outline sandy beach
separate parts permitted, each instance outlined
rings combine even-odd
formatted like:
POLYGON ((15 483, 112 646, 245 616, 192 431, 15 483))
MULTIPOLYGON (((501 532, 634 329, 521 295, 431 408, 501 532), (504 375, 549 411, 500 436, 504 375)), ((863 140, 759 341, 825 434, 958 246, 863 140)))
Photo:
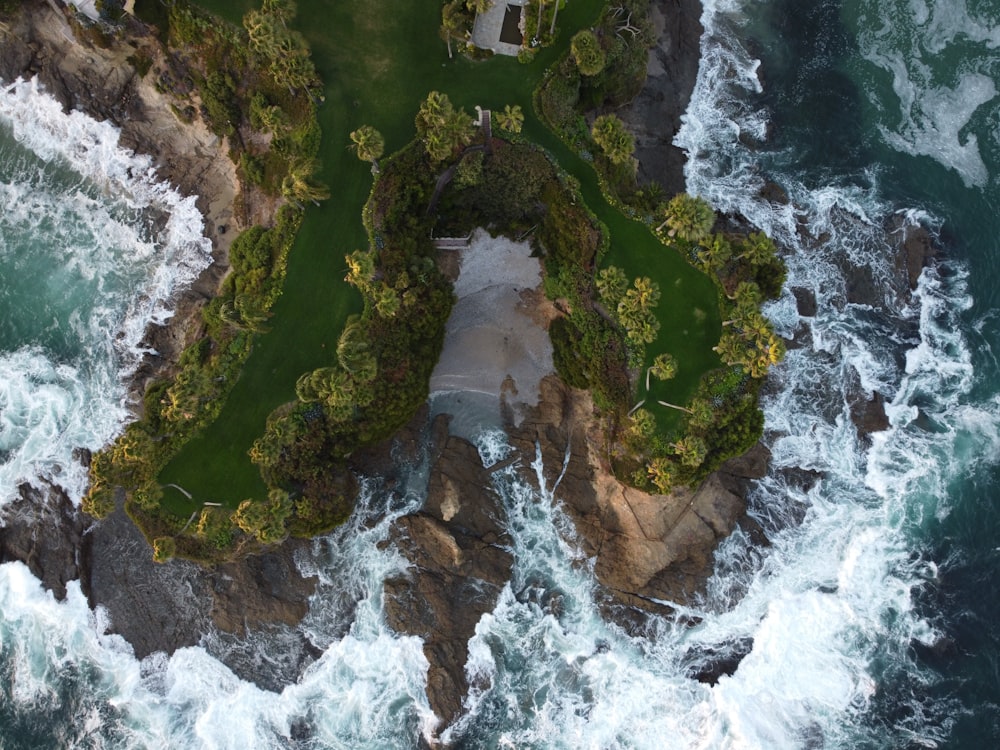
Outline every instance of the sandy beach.
POLYGON ((488 399, 477 398, 478 403, 495 404, 498 419, 501 401, 511 407, 515 422, 519 422, 524 408, 538 405, 540 381, 555 370, 546 325, 556 312, 541 290, 542 271, 539 259, 531 257, 530 243, 517 243, 503 237, 492 237, 482 229, 475 232, 468 248, 455 252, 459 254, 459 272, 454 287, 457 301, 448 321, 443 351, 429 383, 432 396, 448 393, 472 393, 488 399))

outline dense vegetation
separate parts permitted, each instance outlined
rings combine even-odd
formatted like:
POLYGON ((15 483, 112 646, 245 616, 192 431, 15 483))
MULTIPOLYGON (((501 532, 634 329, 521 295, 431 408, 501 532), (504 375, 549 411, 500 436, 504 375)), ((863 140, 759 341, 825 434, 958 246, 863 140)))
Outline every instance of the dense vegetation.
MULTIPOLYGON (((662 191, 636 185, 631 136, 610 110, 634 96, 643 81, 649 33, 642 2, 603 10, 600 24, 573 37, 566 57, 549 71, 536 92, 536 109, 557 134, 596 166, 605 197, 628 215, 643 217, 653 236, 715 279, 725 335, 717 350, 728 367, 708 373, 691 399, 686 385, 674 405, 650 396, 650 378, 694 380, 705 369, 653 348, 662 322, 670 321, 688 292, 661 308, 658 282, 601 263, 622 256, 607 228, 586 208, 580 183, 518 135, 527 123, 533 140, 553 141, 515 104, 494 111, 495 140, 486 144, 467 113, 433 91, 416 112, 417 141, 383 162, 386 138, 371 126, 353 123, 348 145, 378 175, 363 216, 369 244, 346 257, 347 279, 362 295, 361 312, 347 320, 325 363, 299 376, 294 400, 275 410, 249 452, 268 490, 221 508, 209 503, 189 517, 168 511, 156 475, 187 439, 215 418, 259 332, 266 330, 303 204, 327 195, 311 175, 316 166, 315 92, 277 84, 290 69, 277 55, 305 44, 287 24, 288 2, 272 0, 246 17, 244 31, 229 26, 216 33, 237 47, 216 64, 192 63, 191 83, 202 102, 199 114, 230 139, 247 185, 288 199, 274 227, 252 229, 233 245, 233 275, 205 313, 206 337, 184 355, 178 378, 149 390, 144 421, 131 426, 120 441, 96 458, 90 508, 108 510, 115 484, 130 490, 129 510, 153 540, 158 560, 177 554, 209 560, 294 535, 312 535, 342 522, 350 511, 355 490, 349 460, 361 448, 392 434, 423 403, 453 298, 435 262, 429 237, 462 234, 479 225, 516 237, 529 236, 544 259, 546 291, 566 313, 550 327, 557 369, 567 384, 589 389, 604 417, 616 472, 623 480, 653 490, 697 481, 722 460, 747 448, 761 433, 756 397, 763 368, 781 355, 780 345, 759 313, 759 302, 779 290, 783 271, 766 239, 712 232, 716 216, 703 202, 683 196, 662 204, 662 191), (436 192, 437 176, 448 170, 451 183, 436 192), (549 117, 573 100, 561 122, 549 117)), ((197 50, 191 31, 201 14, 149 1, 144 8, 164 18, 166 40, 179 35, 197 50)), ((528 6, 554 28, 557 4, 528 6)), ((589 201, 601 200, 588 175, 589 201)))
MULTIPOLYGON (((781 360, 785 348, 759 310, 760 304, 779 295, 785 271, 772 242, 760 233, 712 233, 717 216, 705 201, 682 193, 663 203, 663 189, 655 183, 639 186, 633 138, 612 110, 633 98, 644 82, 647 51, 653 40, 647 2, 638 1, 606 6, 597 26, 577 32, 568 51, 535 91, 535 106, 544 122, 570 146, 594 164, 605 198, 628 215, 643 218, 658 239, 708 275, 717 286, 724 333, 715 349, 727 369, 707 372, 689 404, 682 405, 649 398, 651 378, 667 381, 675 376, 678 366, 670 352, 658 352, 642 374, 641 364, 649 359, 644 348, 656 340, 660 322, 657 307, 661 294, 657 284, 644 276, 631 280, 615 265, 597 271, 594 290, 582 288, 583 298, 624 330, 632 376, 626 381, 645 394, 626 412, 620 409, 610 413, 612 452, 618 478, 645 489, 667 492, 674 486, 695 484, 726 459, 746 451, 760 436, 764 420, 757 406, 757 393, 769 366, 781 360), (658 419, 652 410, 671 410, 683 416, 673 420, 658 419)), ((554 324, 551 331, 558 371, 570 385, 595 387, 595 374, 608 380, 603 389, 618 392, 611 379, 620 376, 587 354, 596 332, 570 317, 554 324)), ((549 293, 567 294, 567 284, 548 278, 549 293)), ((605 408, 611 404, 601 399, 599 385, 595 391, 595 402, 605 408)))
MULTIPOLYGON (((240 539, 225 510, 207 506, 187 523, 162 507, 163 490, 157 480, 160 470, 190 438, 216 419, 251 350, 256 334, 266 330, 268 316, 281 293, 289 252, 302 218, 302 202, 324 197, 324 189, 312 179, 320 136, 313 100, 317 81, 304 40, 286 29, 295 7, 279 0, 266 0, 262 9, 247 15, 247 29, 230 26, 182 1, 165 7, 155 3, 139 4, 139 12, 148 11, 168 52, 155 70, 157 86, 175 99, 175 114, 186 121, 201 116, 213 131, 229 140, 231 158, 241 167, 245 199, 253 190, 287 201, 275 214, 272 226, 253 226, 234 240, 229 253, 230 270, 217 296, 203 310, 204 334, 183 353, 173 377, 151 385, 145 394, 143 418, 129 425, 119 439, 92 460, 90 489, 83 508, 101 517, 113 508, 116 487, 127 490, 126 508, 153 541, 160 559, 169 552, 204 558, 240 539), (255 37, 253 23, 268 25, 280 43, 272 48, 255 37)), ((245 508, 235 520, 241 529, 255 512, 245 508)), ((269 498, 261 507, 274 513, 275 498, 269 498)))
MULTIPOLYGON (((362 314, 349 319, 327 366, 302 374, 296 386, 297 400, 276 410, 269 418, 265 434, 255 442, 250 454, 273 494, 294 498, 294 510, 287 518, 287 532, 312 535, 342 522, 353 506, 353 487, 347 459, 358 449, 387 438, 407 422, 427 397, 429 378, 442 348, 445 325, 453 302, 451 286, 434 262, 435 250, 430 239, 433 222, 426 212, 434 187, 436 159, 420 141, 383 163, 364 214, 370 247, 352 252, 346 259, 349 281, 361 292, 365 303, 362 314)), ((261 542, 269 540, 254 530, 261 542)))

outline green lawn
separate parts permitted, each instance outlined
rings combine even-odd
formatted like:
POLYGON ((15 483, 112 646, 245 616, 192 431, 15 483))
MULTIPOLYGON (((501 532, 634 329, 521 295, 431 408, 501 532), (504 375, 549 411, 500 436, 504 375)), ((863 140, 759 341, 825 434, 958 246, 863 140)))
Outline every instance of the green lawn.
MULTIPOLYGON (((662 325, 658 340, 649 348, 650 358, 661 351, 673 352, 681 366, 676 379, 653 389, 656 397, 675 402, 686 400, 703 372, 719 363, 711 348, 718 340, 720 325, 714 287, 707 277, 691 268, 677 254, 661 245, 642 224, 629 220, 602 200, 593 167, 579 159, 538 121, 531 108, 531 95, 546 67, 562 53, 574 31, 593 22, 601 8, 601 0, 572 0, 560 14, 561 43, 543 51, 528 67, 506 57, 475 63, 458 56, 452 61, 438 35, 440 0, 401 3, 396 0, 300 0, 297 25, 311 43, 318 71, 325 82, 325 101, 319 111, 323 134, 321 177, 331 189, 331 199, 308 211, 290 258, 284 294, 274 310, 269 333, 261 336, 219 419, 180 453, 161 473, 161 483, 178 483, 194 495, 194 503, 168 488, 167 507, 184 516, 207 500, 233 507, 246 497, 262 497, 266 489, 246 453, 255 438, 263 432, 266 416, 277 406, 294 398, 294 384, 300 373, 329 364, 345 317, 359 309, 361 299, 344 281, 344 255, 366 243, 360 216, 372 182, 368 169, 346 148, 350 131, 367 122, 385 135, 389 154, 411 139, 416 108, 430 90, 444 91, 457 106, 493 108, 520 103, 526 115, 524 134, 554 155, 564 169, 580 179, 585 200, 612 232, 612 250, 606 262, 622 266, 630 276, 648 275, 660 284, 662 297, 659 311, 662 325)), ((200 0, 203 6, 233 21, 256 4, 247 0, 200 0)))

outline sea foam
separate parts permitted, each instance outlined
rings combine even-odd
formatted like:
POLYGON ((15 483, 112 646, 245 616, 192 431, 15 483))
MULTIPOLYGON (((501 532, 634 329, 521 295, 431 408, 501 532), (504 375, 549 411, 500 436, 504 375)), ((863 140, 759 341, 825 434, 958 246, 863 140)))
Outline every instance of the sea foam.
POLYGON ((21 483, 43 480, 63 487, 75 502, 86 490, 86 468, 73 458, 75 449, 97 450, 112 439, 129 417, 125 382, 135 371, 145 350, 142 342, 148 326, 168 321, 176 293, 190 285, 211 261, 211 243, 203 234, 203 219, 193 197, 185 198, 158 177, 150 159, 120 148, 118 129, 75 111, 67 114, 33 79, 0 86, 0 126, 8 132, 0 190, 7 209, 0 222, 0 266, 3 270, 0 304, 4 310, 0 333, 0 504, 11 501, 21 483))

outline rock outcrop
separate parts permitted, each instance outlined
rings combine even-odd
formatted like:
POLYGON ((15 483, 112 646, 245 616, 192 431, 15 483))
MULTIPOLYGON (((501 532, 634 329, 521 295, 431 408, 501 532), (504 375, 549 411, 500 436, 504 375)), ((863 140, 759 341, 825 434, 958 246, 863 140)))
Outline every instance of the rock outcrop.
POLYGON ((657 41, 649 55, 646 81, 639 95, 625 107, 617 112, 635 138, 636 146, 635 155, 639 162, 640 183, 659 182, 668 197, 685 190, 684 167, 686 155, 671 143, 680 126, 682 115, 686 112, 698 73, 702 28, 699 20, 702 12, 700 0, 654 0, 651 5, 651 16, 657 41))
MULTIPOLYGON (((543 382, 542 399, 536 414, 512 430, 512 442, 533 456, 536 442, 543 455, 545 481, 574 523, 582 549, 596 558, 595 571, 598 580, 618 602, 648 611, 665 612, 656 599, 684 603, 700 591, 712 568, 714 548, 740 524, 753 525, 746 515, 745 496, 750 480, 764 476, 769 456, 761 444, 745 455, 725 463, 694 491, 682 487, 668 495, 652 495, 621 484, 613 477, 606 456, 600 455, 604 440, 588 395, 565 387, 556 377, 543 382)), ((534 475, 525 472, 525 480, 534 482, 534 475)))
POLYGON ((208 567, 175 558, 163 564, 153 562, 151 547, 131 520, 119 509, 87 530, 80 551, 80 584, 92 606, 104 606, 110 617, 112 629, 131 643, 138 659, 156 651, 171 653, 178 648, 197 644, 212 627, 239 635, 281 624, 296 625, 304 616, 317 579, 304 579, 298 572, 294 560, 295 553, 305 542, 293 539, 262 554, 249 556, 237 562, 208 567))
POLYGON ((391 541, 413 566, 408 575, 384 582, 386 623, 398 632, 422 637, 429 666, 427 688, 429 703, 445 726, 458 716, 468 687, 464 670, 468 655, 468 644, 482 615, 493 610, 500 593, 510 577, 513 562, 505 529, 506 515, 476 448, 462 438, 448 435, 446 416, 435 420, 431 445, 432 457, 426 503, 421 511, 401 518, 394 527, 391 541))
POLYGON ((54 488, 43 490, 25 484, 20 489, 20 497, 4 507, 0 529, 0 563, 20 561, 26 564, 34 576, 59 599, 65 598, 67 582, 80 578, 79 561, 79 548, 88 524, 65 495, 54 488))

